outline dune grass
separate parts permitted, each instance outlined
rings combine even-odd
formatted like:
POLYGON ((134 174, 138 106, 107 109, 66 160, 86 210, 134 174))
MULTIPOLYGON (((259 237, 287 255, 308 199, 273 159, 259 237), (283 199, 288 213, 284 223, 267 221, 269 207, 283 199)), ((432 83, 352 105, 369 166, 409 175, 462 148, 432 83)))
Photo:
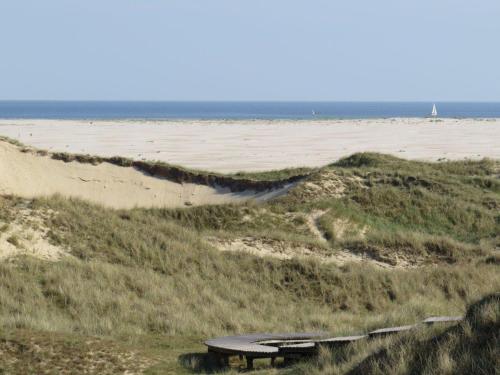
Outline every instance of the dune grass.
POLYGON ((500 293, 489 295, 470 305, 465 316, 465 320, 459 324, 450 326, 422 327, 416 331, 376 340, 359 342, 343 348, 322 351, 319 356, 310 362, 300 365, 285 373, 290 374, 348 374, 352 375, 373 374, 424 374, 428 375, 439 374, 495 374, 498 370, 500 362, 500 293))
MULTIPOLYGON (((202 359, 202 340, 210 336, 263 331, 325 330, 335 334, 350 334, 394 324, 410 324, 435 314, 463 315, 467 305, 484 295, 500 290, 500 275, 497 262, 500 229, 498 163, 493 161, 432 163, 409 162, 383 155, 360 154, 313 172, 310 178, 296 186, 288 195, 268 203, 193 207, 181 209, 149 209, 115 210, 57 196, 27 201, 14 197, 0 197, 0 222, 9 223, 20 209, 28 207, 34 214, 52 212, 42 215, 50 241, 72 255, 57 262, 47 262, 24 256, 0 264, 0 341, 12 342, 16 332, 43 338, 55 334, 83 343, 90 337, 124 343, 116 352, 141 350, 142 355, 153 374, 205 371, 194 363, 202 359), (425 259, 418 268, 380 269, 368 263, 337 265, 313 259, 280 260, 256 257, 243 253, 220 253, 210 239, 236 237, 271 238, 314 246, 333 253, 341 249, 374 254, 390 263, 394 255, 425 259), (326 212, 317 222, 327 241, 321 242, 308 228, 307 217, 314 209, 326 212), (332 194, 332 183, 346 185, 341 194, 332 194), (349 230, 339 231, 338 220, 346 224, 349 230), (309 192, 314 183, 314 195, 309 192)), ((326 368, 345 373, 347 365, 337 365, 328 352, 317 361, 278 371, 329 373, 326 368)), ((359 363, 381 346, 351 347, 346 364, 359 363)), ((367 373, 380 371, 370 366, 367 373)), ((414 340, 425 342, 426 336, 414 340)))

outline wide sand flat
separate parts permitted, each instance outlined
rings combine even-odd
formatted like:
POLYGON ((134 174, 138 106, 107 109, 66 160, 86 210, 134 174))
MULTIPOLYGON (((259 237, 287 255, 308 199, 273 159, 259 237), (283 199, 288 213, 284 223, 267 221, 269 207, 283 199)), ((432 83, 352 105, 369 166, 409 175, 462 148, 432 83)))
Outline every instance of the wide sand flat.
POLYGON ((425 160, 477 158, 500 158, 500 119, 443 119, 436 122, 429 119, 372 119, 368 120, 328 120, 306 121, 274 120, 234 121, 159 121, 119 120, 115 121, 51 120, 0 120, 0 134, 42 149, 107 156, 119 155, 136 159, 159 160, 192 168, 224 172, 267 170, 301 166, 321 166, 356 152, 373 151, 392 154, 403 158, 425 160))

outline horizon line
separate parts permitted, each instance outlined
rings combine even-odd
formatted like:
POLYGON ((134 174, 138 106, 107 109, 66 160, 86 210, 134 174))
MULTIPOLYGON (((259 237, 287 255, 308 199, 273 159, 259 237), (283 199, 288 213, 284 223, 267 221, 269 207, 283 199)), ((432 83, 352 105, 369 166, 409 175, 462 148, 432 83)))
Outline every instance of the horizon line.
POLYGON ((109 103, 195 103, 470 103, 493 104, 500 104, 500 100, 416 100, 225 100, 221 99, 213 100, 201 100, 197 99, 191 100, 170 100, 128 99, 0 99, 0 102, 57 102, 76 103, 80 102, 109 103))

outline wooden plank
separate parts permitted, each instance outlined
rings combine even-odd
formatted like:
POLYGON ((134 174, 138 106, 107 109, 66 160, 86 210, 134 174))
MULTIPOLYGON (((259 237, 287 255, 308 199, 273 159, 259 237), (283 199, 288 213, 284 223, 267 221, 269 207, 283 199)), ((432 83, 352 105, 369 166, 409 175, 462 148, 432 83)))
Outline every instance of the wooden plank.
POLYGON ((292 340, 285 340, 279 339, 281 340, 271 340, 259 341, 259 344, 262 345, 278 346, 283 345, 294 344, 307 343, 312 342, 313 339, 292 340))
POLYGON ((427 324, 442 323, 449 323, 458 322, 463 320, 463 316, 434 316, 432 317, 427 318, 421 322, 427 324))
POLYGON ((307 343, 289 344, 279 346, 280 350, 282 348, 313 348, 315 347, 315 343, 313 342, 307 342, 307 343))
POLYGON ((415 325, 405 325, 407 326, 392 327, 384 328, 373 331, 368 334, 371 337, 381 336, 386 335, 399 333, 407 331, 415 328, 417 326, 415 325))
POLYGON ((336 337, 319 340, 315 341, 316 343, 321 344, 340 344, 354 342, 369 337, 366 335, 358 335, 356 336, 350 336, 336 337))

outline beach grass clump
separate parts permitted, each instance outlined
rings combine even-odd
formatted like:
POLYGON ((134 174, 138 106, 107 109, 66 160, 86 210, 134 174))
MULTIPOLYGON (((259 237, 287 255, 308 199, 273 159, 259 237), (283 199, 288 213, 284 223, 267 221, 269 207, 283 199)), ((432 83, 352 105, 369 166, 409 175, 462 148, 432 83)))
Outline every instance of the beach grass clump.
POLYGON ((278 170, 274 170, 257 172, 239 172, 228 175, 234 178, 269 181, 276 180, 286 180, 293 177, 300 176, 308 176, 318 169, 317 168, 301 167, 295 168, 287 168, 278 170))
POLYGON ((21 245, 19 237, 17 235, 13 234, 14 235, 11 235, 5 240, 9 243, 14 246, 18 248, 22 246, 21 245))
POLYGON ((322 351, 318 357, 309 363, 301 365, 285 373, 290 374, 306 373, 313 374, 350 374, 354 375, 369 374, 412 374, 416 373, 432 375, 437 374, 495 374, 498 366, 500 331, 500 295, 496 293, 484 297, 469 306, 464 321, 457 325, 436 327, 421 327, 417 330, 404 334, 376 340, 356 343, 343 348, 322 351))
POLYGON ((19 141, 13 138, 8 137, 6 136, 1 136, 0 134, 0 141, 2 142, 6 142, 19 147, 25 147, 25 145, 19 141))

